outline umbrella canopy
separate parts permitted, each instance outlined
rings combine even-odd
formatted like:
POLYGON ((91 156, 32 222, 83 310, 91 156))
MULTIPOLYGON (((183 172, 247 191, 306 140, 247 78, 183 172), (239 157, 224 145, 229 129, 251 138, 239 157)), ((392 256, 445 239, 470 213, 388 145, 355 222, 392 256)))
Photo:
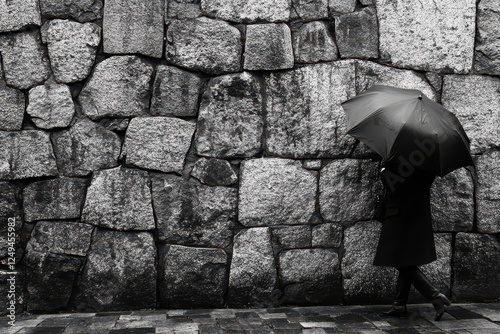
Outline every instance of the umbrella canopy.
POLYGON ((406 89, 380 85, 376 85, 353 98, 342 103, 347 119, 347 133, 365 143, 385 160, 398 162, 429 171, 435 174, 442 176, 458 168, 473 164, 469 149, 470 141, 456 116, 437 103, 427 97, 420 90, 406 89))

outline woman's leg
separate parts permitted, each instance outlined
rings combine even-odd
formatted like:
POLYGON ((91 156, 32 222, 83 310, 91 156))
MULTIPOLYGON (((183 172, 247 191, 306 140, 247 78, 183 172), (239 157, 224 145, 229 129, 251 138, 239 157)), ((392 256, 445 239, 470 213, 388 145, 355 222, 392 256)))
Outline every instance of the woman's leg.
POLYGON ((394 301, 394 305, 400 306, 404 306, 407 304, 411 287, 411 282, 405 278, 405 276, 400 273, 399 272, 398 276, 396 288, 397 292, 397 295, 394 301))

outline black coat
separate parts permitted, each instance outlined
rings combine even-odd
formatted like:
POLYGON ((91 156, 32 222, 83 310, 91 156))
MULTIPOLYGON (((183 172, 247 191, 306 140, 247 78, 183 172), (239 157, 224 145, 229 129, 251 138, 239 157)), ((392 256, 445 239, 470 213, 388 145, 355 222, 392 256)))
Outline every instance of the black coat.
POLYGON ((386 190, 386 205, 382 228, 376 253, 373 264, 377 266, 391 266, 395 267, 410 266, 417 266, 429 263, 436 260, 430 205, 430 189, 435 176, 424 171, 416 169, 409 177, 404 171, 398 170, 398 165, 387 164, 381 174, 382 181, 386 190))

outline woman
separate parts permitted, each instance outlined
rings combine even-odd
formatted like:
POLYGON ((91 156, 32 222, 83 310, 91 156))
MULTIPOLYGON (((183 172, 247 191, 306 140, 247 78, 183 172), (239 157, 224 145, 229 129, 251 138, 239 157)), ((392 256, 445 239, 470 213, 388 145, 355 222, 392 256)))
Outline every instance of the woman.
POLYGON ((436 311, 435 320, 440 320, 444 312, 444 306, 451 304, 447 297, 435 288, 417 266, 423 265, 436 260, 436 255, 433 234, 430 206, 430 188, 436 176, 425 171, 416 169, 409 165, 390 163, 385 163, 381 171, 381 178, 386 190, 385 206, 381 220, 383 224, 374 261, 374 266, 391 266, 396 268, 399 273, 397 283, 397 295, 390 310, 384 313, 391 316, 403 317, 408 316, 406 306, 412 284, 424 297, 430 300, 436 311))

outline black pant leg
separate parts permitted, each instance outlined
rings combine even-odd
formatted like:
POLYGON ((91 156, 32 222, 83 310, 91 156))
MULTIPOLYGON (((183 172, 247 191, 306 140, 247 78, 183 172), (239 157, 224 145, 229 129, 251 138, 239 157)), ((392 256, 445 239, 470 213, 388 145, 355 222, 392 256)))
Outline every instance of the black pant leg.
POLYGON ((417 266, 410 266, 408 267, 402 267, 396 268, 405 278, 407 280, 426 298, 431 301, 438 292, 439 292, 432 284, 427 278, 420 270, 417 266))
POLYGON ((409 280, 405 278, 405 276, 400 272, 398 276, 396 289, 397 291, 397 295, 394 301, 394 304, 398 306, 402 306, 407 304, 411 287, 411 284, 409 280))

